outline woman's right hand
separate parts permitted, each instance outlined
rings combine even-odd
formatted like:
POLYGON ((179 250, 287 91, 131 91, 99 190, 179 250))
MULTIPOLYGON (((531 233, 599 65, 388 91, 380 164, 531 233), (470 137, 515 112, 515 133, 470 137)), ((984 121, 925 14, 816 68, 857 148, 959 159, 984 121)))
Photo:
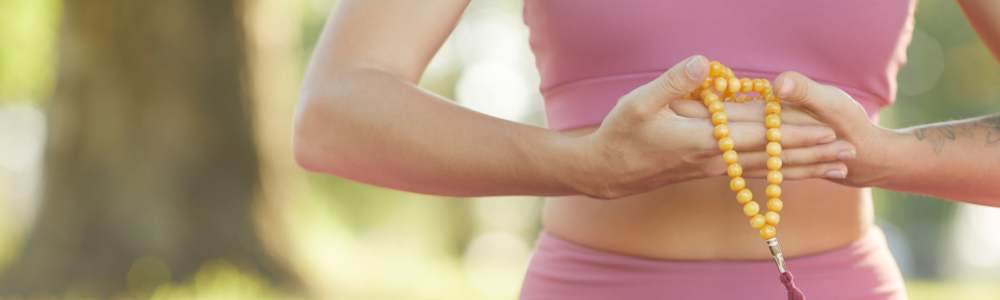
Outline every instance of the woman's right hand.
MULTIPOLYGON (((684 99, 704 81, 708 73, 708 60, 700 55, 687 58, 652 81, 635 89, 623 96, 598 129, 591 134, 574 138, 574 143, 582 157, 578 166, 564 175, 564 181, 578 191, 594 198, 611 199, 649 191, 662 186, 683 181, 726 174, 727 170, 713 134, 714 127, 707 118, 683 116, 671 108, 671 102, 684 99)), ((854 153, 853 145, 837 140, 834 131, 828 127, 811 120, 807 122, 787 122, 782 123, 783 171, 785 179, 828 178, 843 178, 847 171, 846 166, 837 159, 849 159, 846 154, 854 153)), ((743 177, 758 178, 766 175, 765 129, 760 121, 738 121, 755 119, 737 114, 754 110, 726 110, 730 115, 728 127, 740 156, 739 161, 743 168, 743 177)))

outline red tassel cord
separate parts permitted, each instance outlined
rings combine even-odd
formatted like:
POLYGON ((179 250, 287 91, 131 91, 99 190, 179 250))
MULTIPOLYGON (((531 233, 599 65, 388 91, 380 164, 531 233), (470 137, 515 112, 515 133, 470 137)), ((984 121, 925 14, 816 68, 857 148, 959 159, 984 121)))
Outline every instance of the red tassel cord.
POLYGON ((787 271, 780 274, 780 281, 784 286, 787 292, 788 300, 805 300, 804 294, 802 292, 799 288, 795 286, 792 274, 787 271))
POLYGON ((765 241, 778 268, 780 275, 779 279, 787 291, 788 300, 805 300, 805 296, 799 288, 795 286, 792 274, 787 270, 781 248, 777 238, 772 238, 765 241))

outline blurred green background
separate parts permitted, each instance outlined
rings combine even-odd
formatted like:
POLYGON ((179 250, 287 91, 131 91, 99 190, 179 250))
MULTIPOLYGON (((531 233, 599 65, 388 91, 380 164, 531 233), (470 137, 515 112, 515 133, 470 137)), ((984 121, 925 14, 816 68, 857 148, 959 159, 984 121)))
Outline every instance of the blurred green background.
MULTIPOLYGON (((31 298, 104 299, 109 298, 206 299, 515 299, 540 221, 541 200, 535 197, 447 198, 394 191, 300 171, 291 160, 289 133, 297 86, 312 47, 335 0, 110 1, 0 0, 0 275, 0 299, 20 295, 31 298)), ((893 252, 906 275, 911 299, 1000 299, 1000 209, 958 204, 926 197, 876 190, 877 219, 888 235, 893 252)), ((542 125, 541 97, 518 0, 474 0, 453 34, 430 65, 421 85, 472 109, 519 122, 542 125)), ((894 128, 1000 112, 1000 69, 951 1, 920 1, 908 65, 900 72, 898 103, 881 113, 881 124, 894 128)))

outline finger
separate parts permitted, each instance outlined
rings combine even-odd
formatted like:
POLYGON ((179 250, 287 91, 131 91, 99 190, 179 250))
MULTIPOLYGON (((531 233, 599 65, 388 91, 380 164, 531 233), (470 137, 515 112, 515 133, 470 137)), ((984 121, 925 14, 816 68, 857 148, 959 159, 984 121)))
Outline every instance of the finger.
POLYGON ((777 77, 775 84, 775 89, 782 101, 801 106, 815 113, 819 119, 838 129, 849 130, 858 121, 851 118, 856 115, 851 112, 859 110, 864 111, 856 101, 841 90, 827 85, 820 84, 797 72, 785 72, 777 77))
POLYGON ((625 105, 632 105, 636 110, 646 114, 655 114, 668 107, 670 101, 683 98, 697 88, 704 81, 708 74, 708 61, 704 56, 696 55, 688 58, 675 65, 651 81, 635 89, 624 98, 632 102, 625 105))
MULTIPOLYGON (((797 180, 817 178, 832 179, 841 179, 845 178, 848 171, 847 166, 842 162, 829 162, 810 165, 794 166, 780 169, 784 180, 797 180)), ((768 170, 764 169, 757 169, 744 172, 744 176, 750 178, 766 178, 768 170)))
POLYGON ((852 159, 856 156, 856 151, 853 145, 848 142, 841 140, 830 143, 807 147, 784 150, 780 156, 784 165, 790 166, 805 165, 810 165, 819 163, 839 161, 844 161, 852 159))
MULTIPOLYGON (((737 103, 727 102, 723 104, 729 121, 762 122, 765 116, 764 109, 764 103, 760 102, 737 103)), ((707 108, 703 105, 701 101, 686 99, 669 102, 669 107, 678 115, 691 118, 709 118, 710 114, 707 108)), ((823 123, 801 108, 795 105, 786 104, 782 106, 781 115, 782 123, 787 124, 810 125, 823 125, 823 123)))
MULTIPOLYGON (((835 142, 806 147, 784 150, 780 156, 784 168, 812 165, 822 163, 841 161, 853 159, 855 155, 855 149, 851 144, 845 141, 839 140, 835 142)), ((738 161, 745 170, 767 170, 766 163, 770 156, 766 151, 753 151, 751 152, 742 152, 738 153, 738 161)), ((712 159, 712 167, 726 167, 721 155, 717 153, 712 159)))
MULTIPOLYGON (((751 170, 766 169, 766 162, 769 156, 765 151, 754 151, 752 152, 741 152, 737 154, 738 161, 742 168, 747 171, 751 170)), ((721 154, 715 154, 714 156, 704 158, 707 160, 706 165, 707 170, 711 170, 709 174, 723 174, 729 165, 723 159, 721 154)))
MULTIPOLYGON (((834 130, 826 126, 808 125, 784 125, 781 129, 781 144, 788 149, 830 143, 837 139, 834 130)), ((745 122, 730 122, 725 125, 737 151, 752 151, 763 150, 767 142, 765 128, 761 123, 745 122)), ((696 144, 701 145, 704 150, 718 149, 718 141, 714 135, 715 126, 702 119, 687 119, 687 138, 696 139, 696 144)), ((677 128, 665 128, 664 131, 675 131, 677 128)))

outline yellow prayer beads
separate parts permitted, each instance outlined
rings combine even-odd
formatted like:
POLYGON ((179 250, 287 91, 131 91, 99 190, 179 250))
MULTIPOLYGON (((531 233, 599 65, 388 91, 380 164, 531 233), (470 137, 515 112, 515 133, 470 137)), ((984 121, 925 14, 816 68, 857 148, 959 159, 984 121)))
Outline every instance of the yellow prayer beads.
POLYGON ((710 114, 710 121, 714 125, 713 136, 718 140, 718 147, 727 166, 727 174, 730 178, 730 189, 736 193, 737 202, 742 206, 743 212, 749 219, 750 227, 759 230, 760 237, 765 240, 773 239, 777 235, 776 226, 780 221, 779 213, 784 206, 780 199, 782 191, 780 185, 784 179, 781 172, 782 162, 780 156, 782 152, 780 127, 782 123, 780 115, 781 109, 780 99, 773 94, 770 82, 766 79, 737 78, 731 69, 716 61, 711 61, 709 65, 709 76, 692 95, 700 97, 710 114), (729 135, 728 119, 723 102, 744 102, 759 100, 765 101, 764 125, 766 129, 766 152, 769 156, 766 162, 768 172, 765 193, 768 199, 766 206, 768 211, 762 213, 760 204, 753 200, 753 195, 743 177, 743 169, 738 160, 739 156, 734 141, 729 135))

